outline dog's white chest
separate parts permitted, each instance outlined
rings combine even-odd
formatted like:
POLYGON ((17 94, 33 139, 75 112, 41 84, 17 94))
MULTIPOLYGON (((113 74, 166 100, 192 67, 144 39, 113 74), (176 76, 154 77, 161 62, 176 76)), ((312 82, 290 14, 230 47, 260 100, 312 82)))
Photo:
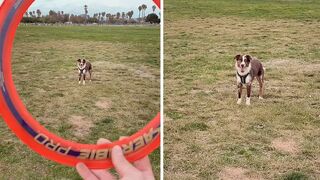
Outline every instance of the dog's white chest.
POLYGON ((249 84, 247 83, 251 82, 252 79, 251 74, 247 74, 242 76, 242 75, 237 74, 236 76, 237 78, 237 83, 240 84, 249 84))

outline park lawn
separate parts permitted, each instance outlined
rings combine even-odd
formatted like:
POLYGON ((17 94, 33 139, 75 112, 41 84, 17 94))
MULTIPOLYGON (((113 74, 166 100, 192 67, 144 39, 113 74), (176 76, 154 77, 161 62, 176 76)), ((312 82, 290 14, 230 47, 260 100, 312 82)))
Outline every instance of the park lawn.
MULTIPOLYGON (((82 143, 95 143, 100 138, 107 138, 111 140, 116 140, 121 136, 129 136, 136 132, 143 127, 160 111, 160 26, 42 26, 20 25, 16 35, 14 46, 12 62, 13 70, 13 77, 17 89, 24 103, 33 116, 50 131, 66 139, 82 143), (78 76, 75 62, 79 58, 85 58, 93 64, 93 81, 84 85, 78 85, 78 76)), ((75 170, 58 164, 45 159, 30 150, 16 138, 1 119, 0 124, 0 170, 1 178, 8 179, 80 179, 75 170)), ((160 169, 160 151, 158 150, 151 154, 151 158, 155 174, 159 179, 160 169)))
POLYGON ((253 0, 227 1, 217 0, 181 1, 167 0, 165 6, 165 108, 165 123, 165 151, 164 170, 166 179, 320 179, 320 56, 319 1, 265 1, 253 0), (247 53, 259 58, 266 68, 265 99, 259 101, 257 96, 258 88, 255 81, 251 107, 237 104, 234 63, 233 57, 239 53, 247 53))

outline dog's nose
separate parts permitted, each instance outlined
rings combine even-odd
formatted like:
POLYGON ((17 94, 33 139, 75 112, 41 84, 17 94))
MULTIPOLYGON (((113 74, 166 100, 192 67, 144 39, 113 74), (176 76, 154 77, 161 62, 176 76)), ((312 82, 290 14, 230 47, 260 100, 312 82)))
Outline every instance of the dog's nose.
POLYGON ((241 64, 242 69, 244 66, 244 64, 241 64))

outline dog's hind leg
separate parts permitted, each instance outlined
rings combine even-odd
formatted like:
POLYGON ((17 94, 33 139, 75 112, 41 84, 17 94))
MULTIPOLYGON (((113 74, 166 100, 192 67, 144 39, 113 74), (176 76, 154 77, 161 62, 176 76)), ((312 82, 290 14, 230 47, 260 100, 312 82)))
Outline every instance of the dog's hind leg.
POLYGON ((92 70, 89 70, 90 79, 90 83, 92 80, 92 70))
POLYGON ((263 91, 264 88, 263 75, 262 75, 258 77, 257 78, 259 85, 259 99, 263 99, 263 95, 264 91, 263 93, 264 89, 263 91))
POLYGON ((259 99, 263 99, 264 93, 264 71, 265 71, 263 67, 260 74, 260 76, 257 76, 257 79, 259 83, 259 89, 260 87, 259 92, 259 99))

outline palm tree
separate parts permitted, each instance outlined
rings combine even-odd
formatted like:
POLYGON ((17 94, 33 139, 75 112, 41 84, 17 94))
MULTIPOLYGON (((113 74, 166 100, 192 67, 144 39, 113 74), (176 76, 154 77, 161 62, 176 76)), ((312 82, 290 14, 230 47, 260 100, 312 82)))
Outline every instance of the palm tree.
POLYGON ((96 13, 94 13, 93 18, 97 19, 98 14, 96 13))
POLYGON ((84 5, 85 15, 89 14, 88 13, 88 6, 86 5, 84 5))
POLYGON ((142 6, 143 12, 143 18, 145 18, 145 12, 147 8, 147 5, 143 4, 142 6))
POLYGON ((106 16, 108 20, 109 21, 110 21, 111 15, 110 13, 107 13, 106 16))
POLYGON ((152 6, 153 12, 154 13, 156 9, 156 6, 154 5, 152 6))
POLYGON ((41 13, 40 9, 37 9, 36 12, 39 19, 41 15, 41 13))
POLYGON ((104 18, 106 14, 106 12, 103 12, 101 13, 102 17, 102 23, 104 20, 104 18))
POLYGON ((126 14, 128 15, 130 20, 131 20, 132 17, 134 12, 132 11, 130 11, 126 14))
POLYGON ((87 22, 87 20, 88 16, 87 18, 88 10, 88 6, 86 5, 84 5, 85 17, 85 23, 84 21, 85 25, 87 22))
POLYGON ((141 15, 142 6, 140 6, 138 7, 139 13, 139 20, 141 15))

